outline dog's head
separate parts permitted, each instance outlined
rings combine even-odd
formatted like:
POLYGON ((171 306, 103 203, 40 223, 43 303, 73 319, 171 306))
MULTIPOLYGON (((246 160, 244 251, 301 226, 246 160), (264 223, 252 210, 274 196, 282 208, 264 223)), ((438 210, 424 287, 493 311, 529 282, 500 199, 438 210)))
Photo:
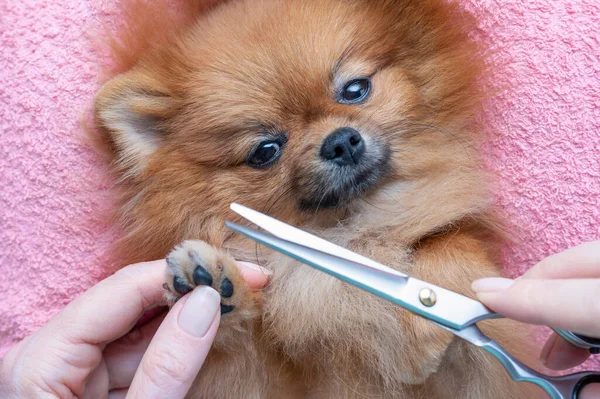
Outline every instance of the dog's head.
POLYGON ((391 181, 423 182, 449 169, 463 167, 466 159, 461 153, 466 136, 462 133, 466 117, 477 100, 473 85, 480 70, 471 41, 467 39, 468 23, 456 6, 441 0, 232 0, 200 15, 193 24, 147 50, 132 69, 107 82, 96 98, 96 119, 111 141, 115 163, 129 189, 128 212, 139 212, 134 218, 164 220, 164 214, 180 215, 176 220, 191 232, 212 214, 224 214, 233 201, 289 219, 302 215, 343 210, 359 199, 366 199, 391 181))

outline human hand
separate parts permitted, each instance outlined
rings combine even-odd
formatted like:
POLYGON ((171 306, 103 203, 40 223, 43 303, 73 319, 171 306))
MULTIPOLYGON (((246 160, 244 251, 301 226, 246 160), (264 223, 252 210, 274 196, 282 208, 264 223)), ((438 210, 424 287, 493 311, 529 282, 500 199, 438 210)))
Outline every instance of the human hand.
MULTIPOLYGON (((220 319, 220 295, 210 287, 199 287, 179 300, 167 314, 163 314, 140 326, 133 328, 146 310, 163 305, 164 260, 128 266, 94 286, 73 301, 39 330, 11 348, 0 362, 0 398, 42 397, 79 398, 122 397, 159 398, 163 397, 183 398, 199 371, 214 339, 220 319)), ((256 266, 239 262, 240 270, 250 286, 259 290, 267 283, 268 275, 256 266)))
MULTIPOLYGON (((545 325, 555 328, 574 332, 591 337, 600 337, 600 241, 587 243, 546 258, 533 267, 520 278, 516 280, 492 278, 475 281, 472 286, 478 297, 485 305, 506 317, 531 324, 545 325)), ((572 345, 554 333, 546 343, 539 358, 546 367, 556 370, 571 368, 584 362, 590 356, 589 351, 572 345)), ((581 399, 600 398, 600 384, 591 384, 582 391, 581 399)))

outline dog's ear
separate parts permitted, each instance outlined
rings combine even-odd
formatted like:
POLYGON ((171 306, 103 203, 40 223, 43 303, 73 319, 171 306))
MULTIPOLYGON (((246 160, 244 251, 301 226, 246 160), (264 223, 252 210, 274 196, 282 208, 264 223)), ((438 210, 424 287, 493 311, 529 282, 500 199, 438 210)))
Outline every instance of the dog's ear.
POLYGON ((143 71, 132 70, 116 77, 104 85, 98 93, 95 99, 95 119, 97 127, 102 130, 111 147, 116 165, 134 175, 144 169, 150 157, 161 145, 164 141, 165 136, 164 125, 174 107, 174 101, 168 90, 159 81, 143 71))

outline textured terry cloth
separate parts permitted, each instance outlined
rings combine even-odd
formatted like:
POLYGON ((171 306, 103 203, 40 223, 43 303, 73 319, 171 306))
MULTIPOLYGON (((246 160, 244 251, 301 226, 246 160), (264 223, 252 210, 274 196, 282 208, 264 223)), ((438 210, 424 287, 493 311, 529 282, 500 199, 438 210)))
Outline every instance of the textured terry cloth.
MULTIPOLYGON (((106 275, 109 246, 113 238, 99 212, 107 207, 103 191, 111 184, 98 157, 81 143, 80 118, 89 104, 98 85, 98 63, 85 34, 97 25, 97 17, 114 13, 113 1, 88 0, 55 2, 46 0, 6 0, 0 3, 0 274, 0 356, 10 346, 40 326, 79 293, 106 275)), ((480 18, 480 35, 493 43, 495 52, 493 59, 500 68, 494 79, 500 85, 510 87, 486 106, 486 131, 503 133, 491 135, 485 145, 487 163, 500 182, 497 200, 508 218, 516 240, 505 250, 505 267, 510 276, 520 275, 543 257, 581 242, 600 238, 600 4, 595 0, 468 0, 463 3, 480 18)))

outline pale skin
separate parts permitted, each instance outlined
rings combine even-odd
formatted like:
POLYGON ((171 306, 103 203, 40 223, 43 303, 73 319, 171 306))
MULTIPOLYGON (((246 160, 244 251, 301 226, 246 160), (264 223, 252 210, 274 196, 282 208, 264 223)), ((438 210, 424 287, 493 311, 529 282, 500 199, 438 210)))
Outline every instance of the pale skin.
MULTIPOLYGON (((24 398, 183 398, 201 368, 217 331, 220 319, 220 295, 210 287, 199 287, 183 297, 165 314, 160 315, 141 327, 132 329, 145 310, 163 304, 166 261, 157 261, 128 266, 94 286, 73 301, 43 327, 10 349, 0 363, 0 397, 9 399, 24 398)), ((268 273, 255 265, 238 263, 242 274, 252 288, 261 288, 268 282, 268 273)))
MULTIPOLYGON (((34 397, 51 398, 91 397, 128 398, 183 398, 201 367, 210 348, 220 322, 219 295, 209 287, 199 287, 179 300, 170 311, 139 327, 133 328, 146 309, 163 305, 164 260, 128 266, 90 289, 72 302, 42 328, 10 349, 0 363, 0 398, 34 397)), ((473 282, 473 288, 485 304, 505 316, 528 323, 541 324, 574 331, 594 337, 600 337, 600 308, 593 299, 600 293, 600 240, 579 246, 545 259, 516 281, 504 279, 486 279, 473 282)), ((548 368, 561 369, 572 367, 586 360, 590 353, 571 346, 555 335, 548 340, 540 357, 548 368)), ((255 265, 239 263, 239 267, 250 286, 259 289, 268 283, 269 274, 255 265)), ((585 387, 580 399, 600 398, 600 383, 585 387)))
MULTIPOLYGON (((484 279, 474 282, 472 287, 481 301, 495 311, 507 317, 527 323, 549 326, 578 333, 590 337, 600 337, 600 251, 600 240, 583 244, 546 258, 534 266, 519 279, 513 280, 496 278, 484 279)), ((562 370, 576 366, 587 360, 590 355, 589 351, 572 346, 554 333, 546 343, 540 355, 540 359, 549 369, 562 370)), ((589 399, 600 398, 600 384, 592 384, 585 388, 580 395, 581 399, 589 399)))

